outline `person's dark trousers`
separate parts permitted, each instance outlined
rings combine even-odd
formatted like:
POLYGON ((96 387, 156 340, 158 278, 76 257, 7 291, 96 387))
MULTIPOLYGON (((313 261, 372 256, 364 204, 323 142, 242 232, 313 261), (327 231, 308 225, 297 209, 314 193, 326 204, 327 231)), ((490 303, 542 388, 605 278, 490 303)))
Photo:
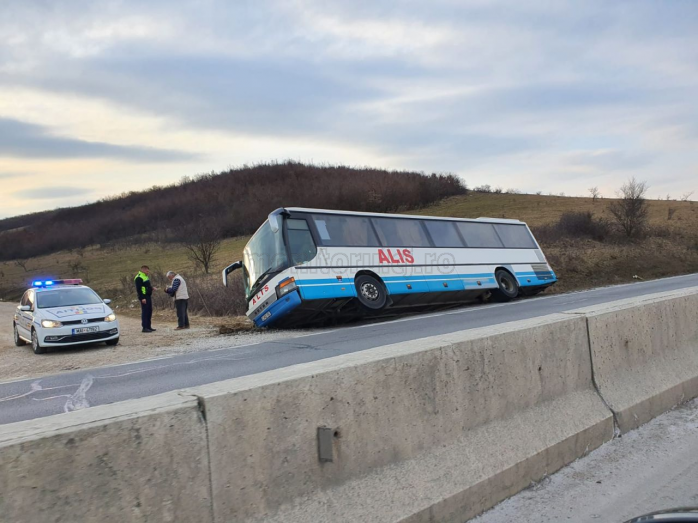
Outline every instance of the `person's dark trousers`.
POLYGON ((189 328, 188 307, 188 299, 181 299, 179 300, 175 300, 178 322, 178 327, 183 328, 189 328))
POLYGON ((152 316, 152 298, 149 296, 145 298, 146 302, 144 305, 141 300, 142 320, 142 327, 144 330, 148 330, 152 328, 151 324, 152 316))

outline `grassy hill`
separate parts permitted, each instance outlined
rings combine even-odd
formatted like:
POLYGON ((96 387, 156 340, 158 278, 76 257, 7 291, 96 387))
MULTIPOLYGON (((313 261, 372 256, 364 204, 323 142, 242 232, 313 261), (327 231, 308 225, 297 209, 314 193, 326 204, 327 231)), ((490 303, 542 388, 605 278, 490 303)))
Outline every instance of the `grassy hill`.
MULTIPOLYGON (((434 205, 408 212, 414 214, 475 218, 482 216, 520 219, 527 222, 538 236, 551 264, 561 280, 551 291, 561 292, 595 286, 634 281, 636 276, 640 279, 649 279, 698 271, 698 202, 649 201, 649 231, 644 239, 630 241, 615 233, 602 242, 582 236, 571 236, 556 232, 555 225, 565 213, 592 212, 595 218, 610 220, 609 200, 603 199, 594 202, 589 198, 487 193, 472 193, 468 195, 447 198, 434 205)), ((0 263, 0 296, 13 300, 32 279, 44 276, 71 277, 77 263, 86 269, 77 273, 106 296, 129 300, 133 276, 143 262, 157 271, 175 270, 191 276, 196 272, 183 247, 173 243, 133 241, 126 240, 103 247, 95 246, 36 257, 29 259, 26 272, 11 261, 0 263)), ((233 303, 225 312, 238 312, 243 305, 240 288, 223 290, 218 276, 220 268, 239 258, 248 237, 242 236, 225 240, 216 258, 214 274, 207 277, 199 276, 198 285, 208 303, 233 303)), ((160 304, 164 306, 169 302, 163 297, 160 304)))

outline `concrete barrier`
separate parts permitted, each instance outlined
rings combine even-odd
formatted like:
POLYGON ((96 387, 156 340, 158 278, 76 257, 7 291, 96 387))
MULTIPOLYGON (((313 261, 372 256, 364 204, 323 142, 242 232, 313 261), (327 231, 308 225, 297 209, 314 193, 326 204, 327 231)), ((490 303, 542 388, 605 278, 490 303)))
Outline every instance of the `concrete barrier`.
POLYGON ((612 415, 593 389, 586 323, 584 317, 553 316, 403 343, 191 389, 205 407, 209 436, 214 517, 217 522, 246 521, 313 522, 464 521, 613 438, 612 415))
POLYGON ((595 381, 603 398, 615 414, 619 428, 623 433, 631 430, 683 402, 698 396, 698 289, 664 293, 624 300, 571 312, 587 317, 595 381))
POLYGON ((624 432, 698 394, 698 290, 648 296, 541 318, 411 341, 149 398, 92 408, 65 415, 0 426, 0 522, 146 522, 384 522, 463 522, 613 438, 613 414, 624 432))
POLYGON ((212 522, 206 428, 195 397, 169 393, 145 399, 101 406, 58 416, 0 426, 0 521, 9 523, 82 522, 212 522))

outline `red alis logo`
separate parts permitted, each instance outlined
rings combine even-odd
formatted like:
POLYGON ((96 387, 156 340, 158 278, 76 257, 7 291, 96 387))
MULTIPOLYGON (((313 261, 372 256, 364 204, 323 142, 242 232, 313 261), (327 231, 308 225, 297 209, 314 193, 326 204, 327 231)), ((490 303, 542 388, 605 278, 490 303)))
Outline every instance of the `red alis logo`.
POLYGON ((269 291, 269 286, 265 285, 260 291, 253 299, 252 301, 253 305, 257 305, 255 304, 260 301, 265 294, 269 291))
POLYGON ((409 249, 379 249, 378 252, 379 264, 414 264, 414 258, 409 249))

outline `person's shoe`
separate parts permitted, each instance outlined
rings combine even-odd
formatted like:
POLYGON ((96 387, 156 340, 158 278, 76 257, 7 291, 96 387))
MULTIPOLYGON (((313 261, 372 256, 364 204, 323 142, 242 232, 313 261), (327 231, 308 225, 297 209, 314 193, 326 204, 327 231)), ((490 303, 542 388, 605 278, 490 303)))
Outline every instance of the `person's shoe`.
POLYGON ((157 329, 152 328, 148 329, 151 331, 149 332, 156 332, 157 329))
POLYGON ((183 330, 186 328, 184 327, 178 327, 173 330, 183 330))
POLYGON ((154 331, 151 329, 142 329, 142 333, 150 333, 154 331))
POLYGON ((190 326, 188 325, 183 328, 185 329, 190 329, 190 326))

